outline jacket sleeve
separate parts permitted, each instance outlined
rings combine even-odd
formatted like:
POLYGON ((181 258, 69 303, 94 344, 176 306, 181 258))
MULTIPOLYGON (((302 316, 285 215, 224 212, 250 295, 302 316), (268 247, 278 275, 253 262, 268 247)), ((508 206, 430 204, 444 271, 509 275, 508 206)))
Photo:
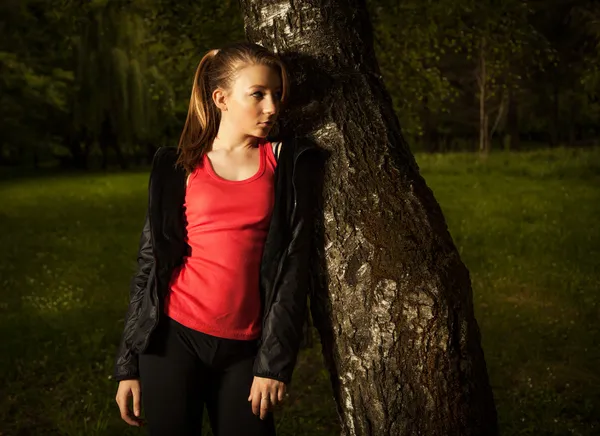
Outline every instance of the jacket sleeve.
POLYGON ((138 265, 136 274, 133 276, 130 287, 130 299, 127 311, 125 316, 124 329, 115 362, 114 375, 114 379, 118 381, 128 379, 139 378, 138 365, 138 357, 136 353, 131 350, 131 342, 132 338, 135 333, 135 326, 150 273, 153 268, 154 259, 152 253, 149 219, 147 212, 140 238, 137 260, 138 265))
POLYGON ((312 183, 309 171, 298 168, 296 211, 292 225, 291 243, 288 247, 284 262, 280 284, 266 317, 259 348, 254 363, 253 376, 275 379, 290 384, 303 334, 303 325, 306 317, 309 280, 309 262, 312 237, 314 202, 315 194, 311 189, 312 183))
MULTIPOLYGON (((139 377, 138 362, 138 356, 131 348, 132 340, 135 333, 136 322, 139 316, 144 294, 146 290, 150 274, 152 274, 154 266, 154 259, 152 247, 149 214, 149 209, 146 213, 143 227, 140 238, 137 259, 137 270, 131 281, 129 303, 125 317, 123 333, 115 361, 113 378, 118 381, 128 379, 134 379, 139 377)), ((151 173, 149 178, 148 191, 149 196, 147 201, 150 201, 150 196, 152 180, 152 174, 155 170, 163 147, 160 147, 157 151, 153 159, 151 173)))

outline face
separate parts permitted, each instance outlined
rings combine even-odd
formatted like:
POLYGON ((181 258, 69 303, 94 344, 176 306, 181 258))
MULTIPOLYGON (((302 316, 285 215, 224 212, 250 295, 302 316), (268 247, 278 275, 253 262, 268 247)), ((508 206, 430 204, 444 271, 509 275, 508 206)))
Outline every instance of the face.
POLYGON ((217 90, 212 94, 217 106, 221 109, 222 121, 232 128, 239 130, 241 134, 258 137, 266 137, 271 129, 279 113, 281 94, 281 78, 275 69, 262 65, 252 65, 239 70, 231 89, 224 92, 217 90), (267 121, 271 124, 263 124, 267 121))

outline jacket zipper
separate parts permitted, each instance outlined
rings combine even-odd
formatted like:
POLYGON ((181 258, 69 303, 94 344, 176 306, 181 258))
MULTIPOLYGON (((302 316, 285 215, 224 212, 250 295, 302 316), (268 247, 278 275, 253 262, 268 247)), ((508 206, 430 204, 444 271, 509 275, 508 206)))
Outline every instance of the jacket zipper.
POLYGON ((295 216, 297 205, 297 192, 295 182, 295 177, 296 165, 298 158, 308 149, 304 148, 306 149, 301 150, 295 158, 294 161, 292 175, 292 183, 294 194, 294 208, 292 214, 291 221, 293 224, 295 216))

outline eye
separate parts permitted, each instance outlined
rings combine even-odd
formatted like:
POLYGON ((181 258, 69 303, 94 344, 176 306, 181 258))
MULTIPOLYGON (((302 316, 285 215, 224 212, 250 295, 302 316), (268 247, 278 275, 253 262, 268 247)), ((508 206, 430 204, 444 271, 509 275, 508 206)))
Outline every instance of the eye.
MULTIPOLYGON (((265 95, 264 94, 262 91, 258 91, 252 94, 251 95, 256 97, 257 98, 261 98, 265 95)), ((274 92, 274 97, 277 101, 281 100, 282 96, 282 92, 276 92, 275 94, 274 92)))

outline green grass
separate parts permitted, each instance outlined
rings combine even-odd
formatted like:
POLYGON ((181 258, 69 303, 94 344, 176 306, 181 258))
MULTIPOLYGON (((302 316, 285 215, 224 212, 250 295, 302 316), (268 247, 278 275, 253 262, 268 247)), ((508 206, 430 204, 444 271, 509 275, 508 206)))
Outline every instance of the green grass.
POLYGON ((502 435, 595 435, 600 433, 600 351, 597 346, 600 341, 599 325, 600 253, 600 148, 589 150, 564 149, 493 155, 482 161, 472 154, 455 154, 451 156, 418 156, 419 165, 442 207, 455 242, 471 274, 477 320, 481 328, 484 351, 497 405, 502 435))
MULTIPOLYGON (((472 276, 476 316, 482 331, 483 344, 503 435, 594 435, 600 433, 599 317, 600 253, 600 148, 589 150, 562 149, 492 155, 484 161, 472 154, 416 155, 422 172, 443 208, 451 233, 472 276)), ((141 433, 121 421, 115 401, 116 383, 109 378, 127 304, 129 280, 135 268, 135 256, 146 203, 147 173, 133 173, 48 176, 0 182, 0 245, 0 337, 0 435, 132 435, 141 433)), ((302 352, 286 404, 276 414, 279 435, 338 435, 339 428, 327 376, 317 346, 302 352)))

